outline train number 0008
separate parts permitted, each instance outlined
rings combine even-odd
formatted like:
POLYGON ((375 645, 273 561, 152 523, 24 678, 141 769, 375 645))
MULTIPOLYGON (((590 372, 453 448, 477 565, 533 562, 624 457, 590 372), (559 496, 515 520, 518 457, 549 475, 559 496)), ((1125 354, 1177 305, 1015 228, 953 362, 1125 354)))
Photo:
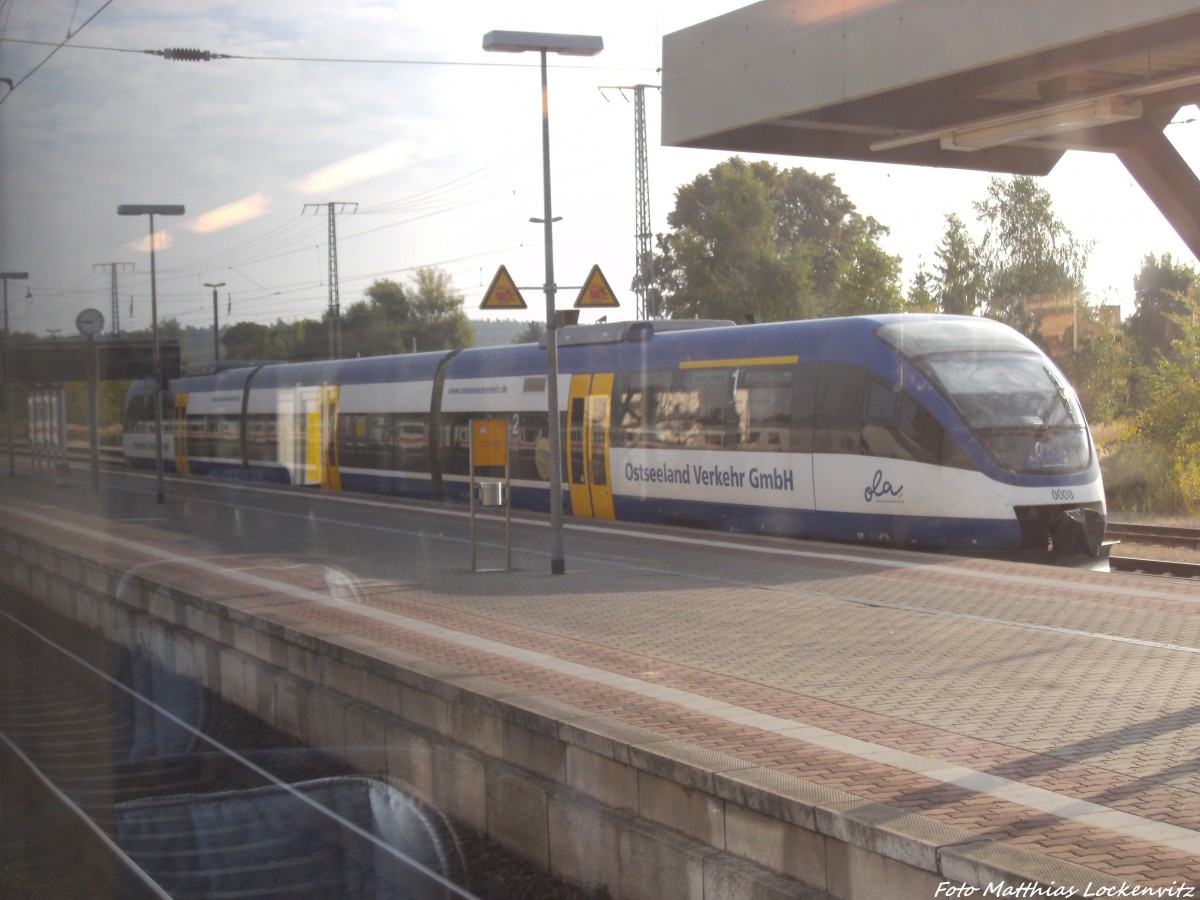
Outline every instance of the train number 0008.
POLYGON ((1052 489, 1052 499, 1059 501, 1069 501, 1075 499, 1073 490, 1069 489, 1052 489))

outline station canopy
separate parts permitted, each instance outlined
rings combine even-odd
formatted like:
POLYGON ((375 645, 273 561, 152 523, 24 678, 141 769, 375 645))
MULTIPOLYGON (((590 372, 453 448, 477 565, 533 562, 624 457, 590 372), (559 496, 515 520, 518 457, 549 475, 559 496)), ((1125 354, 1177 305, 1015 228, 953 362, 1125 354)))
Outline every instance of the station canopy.
POLYGON ((1200 182, 1162 132, 1180 108, 1200 102, 1200 4, 1191 0, 766 0, 664 37, 662 143, 673 146, 1039 175, 1048 174, 1067 149, 1114 153, 1195 254, 1200 258, 1200 182))

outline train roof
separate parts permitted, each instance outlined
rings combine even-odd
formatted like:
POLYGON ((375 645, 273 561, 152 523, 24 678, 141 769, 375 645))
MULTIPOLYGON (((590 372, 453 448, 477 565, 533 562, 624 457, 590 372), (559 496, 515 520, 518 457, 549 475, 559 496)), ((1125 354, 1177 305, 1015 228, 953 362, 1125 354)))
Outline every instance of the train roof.
POLYGON ((255 376, 253 386, 267 388, 301 386, 334 383, 343 385, 376 383, 394 381, 432 381, 439 366, 452 351, 432 351, 419 353, 324 361, 265 367, 255 376))
MULTIPOLYGON (((979 317, 932 314, 883 314, 745 325, 725 321, 659 320, 567 326, 559 330, 559 369, 564 373, 677 367, 692 360, 785 358, 808 362, 827 358, 859 359, 883 348, 874 340, 882 325, 890 336, 886 344, 905 355, 918 354, 921 347, 929 345, 930 324, 964 344, 979 347, 1025 340, 1006 326, 979 317)), ((327 384, 359 384, 433 380, 444 363, 446 377, 463 379, 544 374, 546 370, 545 344, 522 344, 330 361, 247 366, 187 378, 188 390, 238 390, 252 377, 255 389, 327 384)))

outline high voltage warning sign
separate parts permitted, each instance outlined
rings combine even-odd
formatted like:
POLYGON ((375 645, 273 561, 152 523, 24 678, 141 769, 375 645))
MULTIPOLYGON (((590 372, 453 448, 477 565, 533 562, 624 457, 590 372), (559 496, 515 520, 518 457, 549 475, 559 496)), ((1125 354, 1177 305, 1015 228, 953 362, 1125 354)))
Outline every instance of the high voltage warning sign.
POLYGON ((485 309, 523 309, 527 308, 522 296, 504 265, 500 265, 486 293, 480 308, 485 309))
POLYGON ((585 283, 574 304, 574 308, 607 307, 618 307, 619 303, 597 263, 592 268, 585 283))

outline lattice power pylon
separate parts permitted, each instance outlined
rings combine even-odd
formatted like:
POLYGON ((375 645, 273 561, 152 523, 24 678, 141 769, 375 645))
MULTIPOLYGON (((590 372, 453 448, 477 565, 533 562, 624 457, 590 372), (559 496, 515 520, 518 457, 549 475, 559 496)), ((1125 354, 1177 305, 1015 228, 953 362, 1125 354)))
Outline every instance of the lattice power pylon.
POLYGON ((329 355, 331 359, 339 359, 341 355, 340 320, 340 303, 337 262, 336 213, 344 211, 349 206, 352 211, 357 209, 358 203, 338 202, 305 204, 303 209, 326 207, 328 211, 329 305, 329 355))
POLYGON ((635 125, 635 185, 636 194, 635 211, 636 221, 635 244, 639 288, 637 292, 639 318, 646 319, 656 318, 657 312, 651 299, 652 236, 649 202, 647 138, 646 134, 645 85, 638 85, 634 87, 635 125))
POLYGON ((635 131, 635 273, 635 293, 637 297, 637 315, 639 319, 649 319, 658 317, 652 285, 653 272, 652 233, 649 200, 647 136, 645 104, 645 89, 659 87, 655 85, 638 84, 630 86, 615 86, 610 88, 621 91, 630 90, 634 93, 635 131))
POLYGON ((93 270, 106 267, 110 270, 111 290, 111 312, 110 329, 113 334, 119 336, 120 332, 119 315, 118 280, 118 270, 127 267, 132 271, 134 263, 119 262, 93 263, 93 270))

